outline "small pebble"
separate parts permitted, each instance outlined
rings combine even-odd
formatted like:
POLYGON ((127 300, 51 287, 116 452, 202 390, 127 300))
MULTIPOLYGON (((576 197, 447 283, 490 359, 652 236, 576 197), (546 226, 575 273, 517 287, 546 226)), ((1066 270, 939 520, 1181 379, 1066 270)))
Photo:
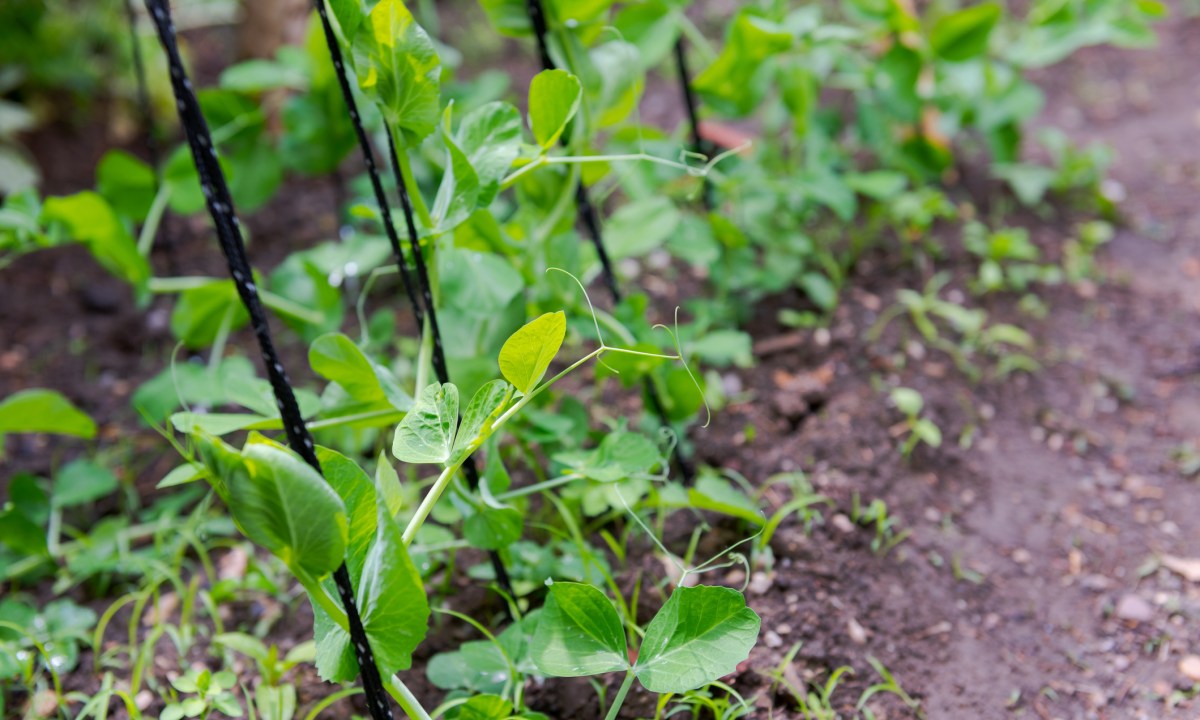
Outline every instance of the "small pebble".
POLYGON ((770 648, 780 648, 784 643, 779 634, 769 629, 764 636, 764 643, 770 648))
POLYGON ((1181 659, 1178 665, 1179 672, 1185 677, 1194 682, 1200 682, 1200 655, 1188 655, 1181 659))
POLYGON ((1133 594, 1125 594, 1118 602, 1114 612, 1119 619, 1139 623, 1149 622, 1154 616, 1154 609, 1145 599, 1133 594))

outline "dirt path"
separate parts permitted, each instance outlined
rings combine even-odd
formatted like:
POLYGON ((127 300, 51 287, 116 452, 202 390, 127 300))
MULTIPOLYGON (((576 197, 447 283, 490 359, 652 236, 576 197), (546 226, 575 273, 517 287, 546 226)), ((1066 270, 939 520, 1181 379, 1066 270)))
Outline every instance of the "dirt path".
MULTIPOLYGON (((973 386, 947 373, 945 357, 910 355, 902 366, 860 338, 898 287, 919 287, 910 269, 866 268, 832 329, 828 344, 773 354, 739 377, 757 400, 727 408, 700 441, 709 459, 759 479, 798 468, 846 514, 856 492, 865 500, 880 496, 912 536, 884 559, 869 552, 870 532, 830 517, 809 536, 787 526, 772 545, 778 562, 754 601, 764 616, 765 641, 751 658, 754 671, 769 671, 795 642, 801 642, 794 678, 820 678, 844 664, 858 672, 836 695, 835 709, 848 713, 865 685, 878 681, 865 659, 878 656, 932 718, 1197 718, 1200 671, 1180 662, 1200 654, 1200 481, 1183 476, 1171 454, 1184 443, 1200 443, 1200 86, 1193 73, 1200 64, 1200 20, 1175 17, 1160 28, 1161 42, 1154 50, 1091 49, 1046 74, 1047 122, 1065 129, 1076 142, 1103 141, 1118 152, 1112 175, 1128 196, 1121 206, 1126 222, 1103 256, 1106 285, 1049 292, 1052 314, 1036 329, 1045 370, 993 385, 973 386), (948 438, 942 449, 902 461, 887 430, 900 416, 880 412, 884 399, 871 376, 919 389, 948 438), (792 412, 798 387, 832 370, 828 390, 806 411, 792 412), (980 430, 970 451, 953 448, 964 423, 980 418, 980 430)), ((1070 226, 1033 222, 1032 231, 1045 247, 1064 242, 1070 226)), ((792 696, 779 692, 758 699, 778 717, 797 708, 792 696)), ((889 717, 911 716, 899 703, 880 704, 889 717)), ((764 314, 759 341, 774 323, 764 314)))
POLYGON ((1200 59, 1200 20, 1174 20, 1162 29, 1161 46, 1150 52, 1088 51, 1058 73, 1071 81, 1071 93, 1050 92, 1049 118, 1080 140, 1098 140, 1113 146, 1119 155, 1112 174, 1129 195, 1122 207, 1128 222, 1110 248, 1106 271, 1116 281, 1091 298, 1059 304, 1041 335, 1049 355, 1061 358, 1048 372, 1036 377, 1010 402, 998 397, 993 449, 971 458, 962 479, 984 491, 961 516, 961 551, 972 567, 987 568, 986 592, 957 613, 948 662, 928 689, 929 717, 1003 717, 1003 707, 1020 689, 1021 705, 1039 717, 1196 718, 1197 704, 1170 710, 1161 699, 1200 680, 1183 676, 1180 659, 1200 652, 1200 484, 1182 477, 1170 454, 1182 443, 1200 441, 1200 90, 1192 71, 1200 59), (1191 560, 1192 582, 1154 562, 1165 555, 1191 560))

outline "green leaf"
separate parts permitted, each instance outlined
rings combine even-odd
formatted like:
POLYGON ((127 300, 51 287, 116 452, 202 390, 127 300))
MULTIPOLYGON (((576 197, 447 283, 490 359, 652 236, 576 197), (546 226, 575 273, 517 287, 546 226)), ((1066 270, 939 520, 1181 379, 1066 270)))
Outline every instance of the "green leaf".
POLYGON ((924 404, 924 400, 920 393, 913 389, 904 387, 896 387, 891 390, 890 397, 894 405, 905 415, 911 417, 917 416, 923 408, 924 404))
POLYGON ((378 530, 375 542, 367 556, 358 590, 358 603, 365 628, 381 672, 386 676, 409 668, 412 663, 412 653, 424 638, 430 612, 423 584, 403 542, 401 531, 382 502, 377 507, 378 530))
POLYGON ((499 188, 500 181, 510 168, 520 151, 522 132, 520 112, 512 104, 501 102, 490 102, 467 114, 461 121, 457 134, 458 145, 466 155, 477 176, 480 188, 477 203, 479 207, 486 207, 492 202, 499 188))
POLYGON ((58 392, 46 389, 28 389, 10 395, 0 403, 0 436, 7 433, 42 433, 73 436, 90 439, 95 436, 97 427, 93 420, 58 392))
POLYGON ((466 153, 459 146, 450 132, 452 106, 448 105, 443 116, 442 135, 447 154, 445 169, 431 211, 437 232, 446 232, 465 222, 479 206, 480 180, 466 153))
POLYGON ((434 44, 426 33, 416 22, 401 0, 381 0, 372 10, 353 40, 354 63, 360 87, 378 103, 386 120, 400 132, 399 143, 412 148, 436 129, 439 114, 441 65, 434 44))
POLYGON ((524 528, 524 514, 513 507, 502 507, 498 508, 489 506, 482 509, 466 518, 463 525, 463 535, 472 547, 488 550, 497 550, 508 546, 520 539, 524 528))
MULTIPOLYGON (((403 541, 401 532, 382 498, 376 494, 376 535, 360 570, 350 568, 351 580, 356 589, 356 600, 365 630, 381 672, 385 676, 410 667, 413 652, 425 636, 430 612, 424 586, 403 541)), ((349 635, 339 627, 314 603, 317 643, 317 667, 321 677, 330 681, 343 682, 357 678, 358 668, 349 635)), ((332 589, 330 580, 325 584, 332 589)))
POLYGON ((453 449, 453 454, 456 459, 470 455, 491 433, 491 426, 504 410, 512 393, 512 387, 504 380, 494 380, 479 388, 464 411, 462 420, 453 449))
POLYGON ((480 0, 480 4, 492 23, 501 34, 512 36, 520 36, 529 34, 531 27, 527 6, 524 0, 480 0))
POLYGON ((532 79, 529 90, 528 105, 531 128, 536 141, 546 150, 557 142, 568 123, 579 109, 582 96, 582 87, 578 78, 563 70, 554 69, 541 72, 532 79))
POLYGON ((738 491, 729 481, 711 474, 700 477, 694 488, 688 489, 688 501, 694 508, 718 512, 742 519, 760 526, 766 524, 766 519, 758 506, 743 493, 738 491))
POLYGON ((234 283, 230 280, 215 280, 210 283, 188 289, 181 293, 171 316, 170 323, 172 334, 189 348, 198 349, 212 345, 224 326, 231 332, 239 329, 249 321, 249 316, 239 297, 234 283))
POLYGON ((284 88, 303 91, 308 85, 308 79, 303 71, 289 64, 275 60, 261 59, 251 59, 226 68, 220 73, 219 84, 221 88, 241 93, 260 93, 271 89, 284 88))
POLYGON ((684 693, 698 688, 734 671, 739 663, 747 658, 757 639, 761 621, 754 611, 745 606, 745 598, 738 591, 723 587, 697 586, 676 588, 666 603, 647 626, 634 671, 643 686, 655 693, 684 693))
POLYGON ((309 348, 309 363, 317 374, 342 386, 351 397, 362 402, 376 402, 385 400, 398 410, 404 410, 410 407, 412 402, 399 386, 391 372, 373 361, 348 337, 340 333, 330 333, 317 338, 309 348))
POLYGON ((985 52, 991 32, 1001 17, 1002 9, 997 2, 986 2, 942 17, 935 23, 930 33, 930 44, 935 54, 944 59, 953 62, 968 60, 985 52))
POLYGON ((71 196, 47 198, 43 210, 43 220, 63 223, 72 238, 84 244, 96 259, 105 269, 143 292, 151 274, 148 262, 139 252, 133 237, 109 204, 100 194, 90 191, 84 191, 71 196))
POLYGON ((122 150, 111 150, 102 157, 96 169, 97 190, 111 205, 116 212, 136 222, 144 220, 154 200, 157 190, 157 182, 154 170, 149 165, 132 155, 122 150))
POLYGON ((769 58, 792 47, 793 37, 787 28, 757 14, 758 9, 743 9, 728 26, 726 45, 715 61, 694 79, 693 86, 702 97, 721 111, 736 115, 746 115, 754 110, 765 93, 765 85, 758 71, 769 58))
POLYGON ((669 198, 662 196, 653 196, 649 198, 634 200, 619 207, 606 223, 605 232, 610 254, 613 259, 643 256, 662 246, 677 229, 683 216, 669 198))
POLYGON ((435 383, 426 387, 417 401, 409 410, 397 428, 393 444, 393 455, 403 462, 440 464, 450 459, 454 445, 458 422, 459 398, 457 387, 450 383, 440 384, 435 383))
POLYGON ((504 377, 520 392, 526 394, 533 390, 542 379, 565 339, 566 319, 562 311, 545 314, 528 323, 510 336, 501 349, 499 356, 499 366, 504 377))
POLYGON ((317 447, 316 451, 325 480, 341 499, 346 509, 347 523, 347 541, 344 559, 352 573, 359 571, 362 567, 377 530, 376 504, 377 488, 370 476, 356 463, 348 457, 324 447, 317 447))
POLYGON ((617 430, 606 436, 595 450, 590 451, 568 452, 556 454, 553 459, 570 467, 580 475, 599 482, 614 482, 634 476, 643 477, 649 474, 664 461, 662 453, 657 445, 643 434, 625 430, 617 430))
POLYGON ((81 459, 72 462, 62 468, 56 475, 51 500, 52 506, 58 508, 71 507, 91 503, 114 492, 118 486, 118 479, 109 469, 90 460, 81 459))
POLYGON ((457 720, 506 720, 511 717, 513 707, 511 702, 499 695, 481 695, 470 698, 465 704, 459 706, 450 716, 457 720))
POLYGON ((623 625, 611 601, 598 589, 590 585, 568 582, 557 582, 549 585, 549 592, 531 644, 531 656, 538 670, 547 676, 564 677, 585 676, 628 669, 629 665, 626 640, 623 625))
POLYGON ((318 579, 330 573, 343 562, 348 534, 346 508, 341 498, 319 473, 293 453, 275 444, 261 441, 248 443, 242 452, 245 471, 225 479, 229 489, 231 514, 241 530, 250 539, 279 557, 289 567, 318 579))

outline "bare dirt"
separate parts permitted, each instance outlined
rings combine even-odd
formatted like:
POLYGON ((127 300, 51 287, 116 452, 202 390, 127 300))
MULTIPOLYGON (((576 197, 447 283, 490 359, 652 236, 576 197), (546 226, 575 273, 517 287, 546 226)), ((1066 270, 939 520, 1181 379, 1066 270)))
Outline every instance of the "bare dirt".
MULTIPOLYGON (((1172 453, 1186 443, 1200 443, 1200 88, 1192 72, 1200 61, 1200 20, 1176 17, 1160 27, 1161 43, 1153 50, 1090 49, 1040 78, 1050 100, 1043 122, 1065 128, 1076 141, 1103 141, 1118 151, 1111 176, 1124 187, 1123 224, 1100 258, 1108 282, 1046 291, 1051 314, 1038 323, 1016 313, 1014 297, 988 300, 988 311, 1034 330, 1043 371, 975 385, 964 379, 945 355, 916 348, 902 319, 892 324, 879 344, 862 339, 901 287, 919 288, 927 278, 879 253, 864 258, 830 329, 797 334, 777 324, 775 312, 793 301, 780 297, 762 305, 751 324, 759 361, 755 368, 727 374, 746 394, 692 436, 705 462, 739 472, 756 485, 781 472, 804 471, 816 490, 834 501, 810 534, 789 519, 771 542, 776 564, 750 575, 728 569, 710 580, 749 584, 749 602, 763 616, 763 637, 732 683, 760 707, 754 717, 801 717, 795 699, 766 678, 795 643, 802 643, 786 675, 791 681, 820 680, 842 665, 855 669, 833 696, 836 710, 849 716, 862 691, 879 680, 867 658, 878 658, 930 718, 1195 718, 1200 707, 1180 662, 1200 652, 1200 577, 1187 575, 1200 559, 1200 483, 1182 475, 1172 453), (918 389, 945 436, 943 447, 900 458, 899 413, 887 407, 883 386, 895 383, 918 389), (872 530, 848 521, 854 496, 883 500, 908 538, 884 556, 871 551, 872 530), (957 445, 968 425, 976 427, 968 448, 957 445)), ((103 421, 102 436, 110 440, 134 432, 127 394, 160 368, 172 348, 163 306, 143 311, 77 249, 60 249, 25 257, 0 274, 0 396, 33 385, 56 387, 103 421)), ((290 248, 319 239, 332 198, 324 185, 300 183, 250 219, 257 261, 268 266, 290 248)), ((33 143, 48 171, 49 192, 82 190, 103 144, 79 132, 33 143)), ((533 706, 561 718, 594 716, 597 706, 586 683, 563 683, 532 691, 533 706)), ((178 261, 184 274, 222 271, 204 223, 176 223, 178 261)), ((52 459, 37 440, 9 438, 10 471, 48 472, 52 459)), ((1024 220, 1037 242, 1053 255, 1071 230, 1070 216, 1024 220)), ((286 647, 309 632, 304 607, 278 625, 275 639, 286 647)), ((870 702, 878 717, 912 717, 914 713, 892 698, 870 702)), ((309 673, 299 678, 302 701, 322 696, 326 687, 309 673)), ((461 610, 481 607, 478 592, 453 599, 461 610)), ((652 713, 648 696, 634 692, 630 710, 652 713)), ((450 647, 449 637, 438 635, 427 651, 450 647)), ((780 505, 788 493, 776 487, 766 497, 780 505)), ((418 680, 418 693, 437 698, 418 680)))

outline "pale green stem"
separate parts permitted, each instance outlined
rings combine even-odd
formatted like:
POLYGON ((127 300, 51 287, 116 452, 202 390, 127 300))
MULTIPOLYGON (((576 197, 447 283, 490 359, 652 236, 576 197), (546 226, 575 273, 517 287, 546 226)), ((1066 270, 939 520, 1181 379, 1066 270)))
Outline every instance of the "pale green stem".
POLYGON ((324 316, 288 299, 265 290, 259 289, 259 294, 264 305, 270 308, 280 315, 286 315, 306 323, 315 325, 319 324, 324 320, 324 316))
POLYGON ((519 488, 496 496, 497 500, 503 502, 555 488, 569 483, 582 477, 583 476, 572 474, 554 478, 519 488))
POLYGON ((335 623, 344 631, 349 632, 349 624, 345 609, 331 597, 324 587, 306 572, 298 568, 291 568, 293 574, 304 588, 308 591, 309 596, 316 601, 335 623))
POLYGON ((171 193, 171 185, 162 182, 159 187, 140 232, 137 245, 139 253, 144 257, 149 255, 163 215, 171 193))
POLYGON ((385 687, 389 693, 396 701, 411 720, 431 720, 429 715, 409 689, 397 676, 391 675, 386 678, 385 687))
POLYGON ((409 522, 402 536, 403 542, 406 547, 410 545, 425 520, 461 465, 461 460, 457 463, 453 463, 445 467, 418 507, 413 517, 409 522))
POLYGON ((223 357, 225 349, 231 330, 236 306, 231 303, 223 316, 212 346, 208 366, 208 370, 210 374, 215 375, 223 357))
POLYGON ((534 230, 534 238, 536 246, 540 246, 553 230, 574 198, 576 184, 580 182, 578 166, 573 166, 567 180, 563 185, 558 197, 544 219, 534 230))
POLYGON ((705 61, 703 64, 707 65, 717 58, 717 54, 714 48, 707 38, 691 20, 687 17, 685 13, 680 12, 677 16, 679 20, 682 34, 686 36, 691 45, 700 51, 705 57, 705 61))
POLYGON ((434 222, 426 206, 415 177, 412 171, 410 159, 406 147, 401 141, 397 130, 389 126, 388 131, 392 132, 398 161, 413 209, 422 223, 429 228, 434 228, 434 222))
POLYGON ((605 720, 616 720, 619 712, 632 685, 635 675, 632 667, 627 673, 606 715, 605 720))

